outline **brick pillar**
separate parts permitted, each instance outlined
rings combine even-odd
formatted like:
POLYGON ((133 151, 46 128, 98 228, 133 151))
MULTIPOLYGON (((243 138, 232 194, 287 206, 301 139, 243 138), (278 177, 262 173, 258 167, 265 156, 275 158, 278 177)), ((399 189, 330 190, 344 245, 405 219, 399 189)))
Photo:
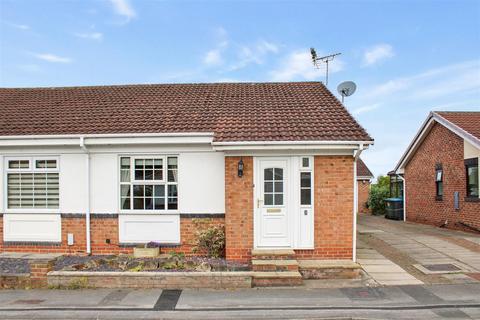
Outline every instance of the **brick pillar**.
POLYGON ((35 288, 46 287, 47 285, 47 273, 54 270, 54 265, 55 259, 32 259, 34 260, 29 260, 30 272, 31 285, 35 288))
POLYGON ((225 207, 226 212, 225 216, 226 234, 226 259, 242 262, 248 262, 251 258, 251 251, 253 247, 253 157, 242 157, 244 164, 244 173, 242 177, 238 177, 238 163, 241 157, 225 157, 225 207))

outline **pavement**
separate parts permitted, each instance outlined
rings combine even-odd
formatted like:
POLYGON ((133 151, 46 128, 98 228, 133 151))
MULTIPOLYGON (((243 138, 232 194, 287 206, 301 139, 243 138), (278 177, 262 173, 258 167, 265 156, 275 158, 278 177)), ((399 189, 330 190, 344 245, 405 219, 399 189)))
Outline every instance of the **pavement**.
POLYGON ((480 284, 443 284, 441 285, 423 285, 308 289, 302 288, 273 288, 230 290, 171 290, 149 289, 142 290, 126 289, 38 290, 0 290, 0 319, 164 319, 305 319, 319 319, 343 317, 349 319, 411 319, 416 316, 425 319, 480 319, 480 284))

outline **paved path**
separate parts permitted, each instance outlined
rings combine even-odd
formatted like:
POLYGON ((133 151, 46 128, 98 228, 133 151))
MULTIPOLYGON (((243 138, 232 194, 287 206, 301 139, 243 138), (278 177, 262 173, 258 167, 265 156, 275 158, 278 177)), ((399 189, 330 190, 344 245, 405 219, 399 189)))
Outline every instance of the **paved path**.
POLYGON ((360 240, 357 244, 357 262, 360 263, 365 272, 380 285, 408 285, 423 284, 423 281, 417 279, 399 266, 376 251, 360 240))
POLYGON ((480 284, 465 284, 461 285, 424 285, 315 289, 293 288, 225 290, 135 290, 131 289, 65 290, 0 290, 0 319, 83 319, 87 318, 92 319, 221 319, 231 318, 238 319, 318 319, 324 317, 350 317, 384 319, 440 319, 444 318, 473 319, 480 317, 480 284))
POLYGON ((387 258, 400 269, 427 283, 465 283, 478 282, 480 271, 480 235, 438 228, 430 226, 399 221, 394 221, 374 216, 359 216, 358 234, 358 249, 359 253, 358 257, 365 270, 375 278, 369 271, 370 266, 364 264, 363 254, 375 252, 379 255, 387 258), (433 272, 424 266, 430 266, 448 265, 455 270, 450 273, 441 271, 433 272))

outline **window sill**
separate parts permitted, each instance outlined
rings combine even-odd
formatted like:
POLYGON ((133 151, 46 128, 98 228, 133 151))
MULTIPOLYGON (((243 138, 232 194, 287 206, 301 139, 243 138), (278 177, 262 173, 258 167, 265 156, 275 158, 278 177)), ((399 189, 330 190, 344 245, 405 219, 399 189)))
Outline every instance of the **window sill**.
POLYGON ((436 196, 435 199, 437 201, 443 201, 443 196, 436 196))
POLYGON ((466 197, 464 198, 465 202, 480 202, 480 198, 476 197, 466 197))
POLYGON ((165 211, 147 210, 137 210, 135 211, 121 211, 120 210, 119 215, 153 215, 157 214, 157 215, 161 214, 165 215, 174 214, 180 214, 180 211, 178 210, 165 211))
POLYGON ((5 214, 60 214, 60 210, 58 209, 6 209, 4 213, 5 214))

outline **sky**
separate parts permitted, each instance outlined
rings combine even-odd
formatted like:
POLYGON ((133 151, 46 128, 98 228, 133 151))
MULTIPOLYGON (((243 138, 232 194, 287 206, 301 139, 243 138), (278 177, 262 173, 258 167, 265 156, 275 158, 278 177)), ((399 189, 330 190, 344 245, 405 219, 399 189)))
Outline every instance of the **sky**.
POLYGON ((325 68, 315 69, 311 62, 309 48, 314 47, 319 55, 342 53, 330 63, 329 89, 337 95, 337 84, 348 80, 357 83, 357 92, 345 100, 345 106, 375 140, 375 144, 361 155, 376 177, 392 169, 431 110, 480 110, 480 1, 405 1, 219 1, 89 0, 0 0, 0 87, 32 87, 156 83, 279 81, 325 81, 325 68))

